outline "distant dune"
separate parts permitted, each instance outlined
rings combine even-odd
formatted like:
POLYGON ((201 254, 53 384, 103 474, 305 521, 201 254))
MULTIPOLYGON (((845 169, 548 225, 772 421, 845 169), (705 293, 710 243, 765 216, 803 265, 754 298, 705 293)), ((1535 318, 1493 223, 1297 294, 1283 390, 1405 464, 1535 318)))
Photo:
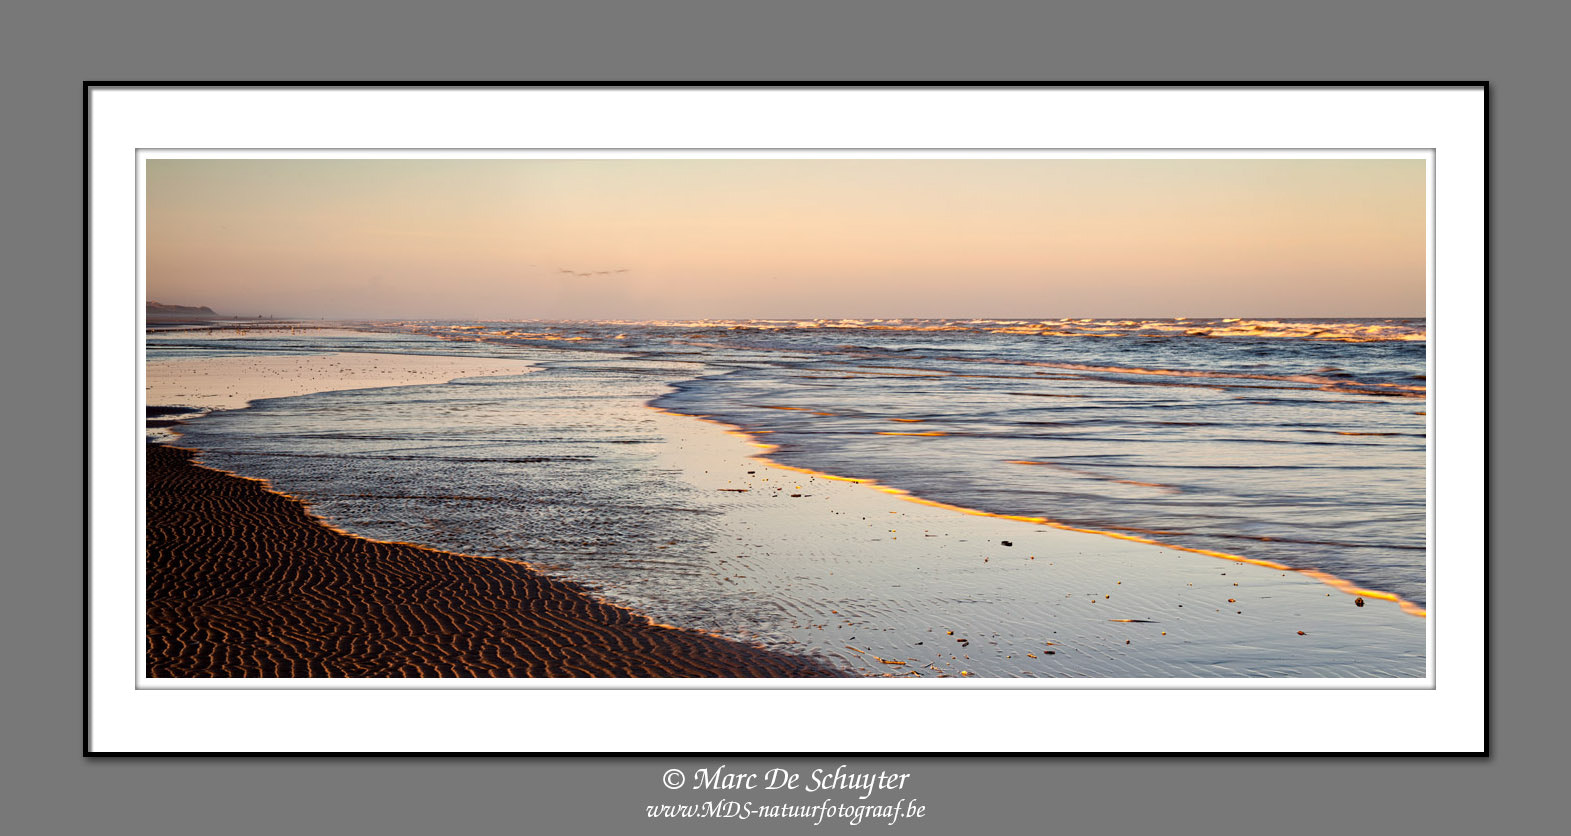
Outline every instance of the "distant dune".
POLYGON ((205 321, 218 318, 217 314, 209 307, 166 304, 149 300, 146 305, 146 317, 148 322, 195 321, 205 321))
POLYGON ((208 306, 191 306, 166 304, 155 301, 148 301, 146 307, 148 314, 156 314, 168 316, 216 316, 215 312, 208 306))

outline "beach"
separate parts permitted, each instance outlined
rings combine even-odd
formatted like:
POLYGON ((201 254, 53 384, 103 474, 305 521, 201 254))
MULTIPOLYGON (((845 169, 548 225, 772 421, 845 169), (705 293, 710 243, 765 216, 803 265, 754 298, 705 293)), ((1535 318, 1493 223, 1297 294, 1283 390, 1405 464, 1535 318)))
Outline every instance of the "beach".
MULTIPOLYGON (((269 488, 264 482, 197 465, 198 452, 153 442, 146 448, 148 677, 775 677, 836 675, 828 665, 662 624, 601 600, 576 584, 546 577, 520 561, 477 557, 354 536, 315 518, 301 501, 269 488)), ((313 392, 416 385, 467 376, 529 371, 527 363, 416 355, 336 353, 175 359, 148 364, 148 413, 179 414, 243 408, 254 399, 296 396, 313 392)))
POLYGON ((836 672, 825 666, 716 637, 657 624, 631 611, 602 602, 575 585, 545 577, 523 565, 359 538, 335 530, 312 517, 300 502, 253 481, 193 464, 194 451, 152 444, 148 449, 147 676, 152 677, 620 677, 627 678, 828 676, 836 672))
POLYGON ((344 336, 318 354, 285 355, 275 340, 241 355, 149 360, 149 405, 223 409, 175 428, 198 453, 149 447, 149 673, 161 676, 779 676, 842 673, 881 677, 1413 677, 1425 674, 1424 619, 1403 611, 1403 601, 1331 577, 981 512, 859 478, 782 464, 766 435, 650 405, 701 369, 695 362, 517 347, 366 335, 364 345, 382 354, 342 350, 360 338, 344 336), (264 525, 230 534, 221 569, 203 563, 217 509, 244 488, 264 525), (453 353, 445 358, 403 353, 429 344, 453 353), (179 522, 182 513, 206 514, 205 525, 179 522), (510 350, 517 360, 469 354, 510 350))

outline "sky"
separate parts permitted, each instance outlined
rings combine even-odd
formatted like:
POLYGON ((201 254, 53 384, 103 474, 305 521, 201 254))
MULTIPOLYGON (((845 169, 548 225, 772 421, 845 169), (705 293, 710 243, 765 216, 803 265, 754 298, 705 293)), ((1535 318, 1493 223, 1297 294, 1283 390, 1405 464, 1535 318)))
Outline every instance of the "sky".
POLYGON ((147 298, 167 304, 202 305, 236 316, 457 319, 1258 317, 1423 316, 1425 311, 1426 176, 1424 160, 807 159, 335 160, 154 159, 145 164, 147 298))

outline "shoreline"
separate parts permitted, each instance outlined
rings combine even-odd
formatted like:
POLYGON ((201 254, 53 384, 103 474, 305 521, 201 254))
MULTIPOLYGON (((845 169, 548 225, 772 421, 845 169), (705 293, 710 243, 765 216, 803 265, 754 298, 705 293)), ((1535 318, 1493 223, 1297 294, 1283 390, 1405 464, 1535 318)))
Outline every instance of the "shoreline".
MULTIPOLYGON (((342 571, 346 554, 361 562, 396 567, 399 578, 382 577, 379 583, 407 605, 410 596, 456 586, 468 589, 482 576, 491 579, 484 602, 462 593, 444 594, 428 619, 452 619, 452 610, 469 613, 468 636, 493 645, 476 657, 473 649, 448 644, 446 675, 439 656, 415 664, 416 676, 827 677, 847 675, 821 661, 761 648, 720 636, 660 624, 647 616, 599 597, 577 583, 548 576, 524 561, 461 554, 413 544, 378 541, 338 529, 311 512, 305 502, 273 488, 264 480, 203 465, 200 451, 157 443, 146 445, 148 502, 146 596, 147 676, 290 676, 303 665, 310 676, 396 676, 377 652, 345 654, 328 651, 321 638, 353 623, 363 649, 416 640, 405 618, 367 618, 366 611, 378 605, 342 575, 317 576, 306 588, 281 582, 265 587, 265 600, 246 608, 233 605, 238 598, 257 595, 256 572, 311 571, 304 558, 327 558, 342 571), (182 504, 243 495, 251 506, 244 529, 223 529, 227 512, 201 522, 199 535, 154 502, 155 483, 179 495, 182 504), (266 567, 253 558, 292 534, 315 544, 312 551, 271 556, 266 567), (249 650, 254 660, 229 670, 196 660, 205 647, 228 655, 249 650), (523 648, 554 648, 559 652, 526 658, 493 644, 500 635, 523 648), (311 648, 293 658, 276 654, 273 642, 282 647, 311 648), (194 557, 188 552, 216 548, 221 557, 194 557), (318 626, 302 639, 293 626, 308 623, 318 626), (200 486, 179 494, 170 483, 200 486), (245 636, 251 644, 237 647, 230 636, 245 636), (642 651, 622 659, 616 648, 642 651)), ((440 383, 462 378, 538 371, 531 361, 338 351, 332 354, 164 359, 147 363, 147 416, 247 408, 252 401, 335 391, 440 383), (227 391, 214 392, 205 377, 220 379, 227 391)), ((181 421, 152 419, 147 424, 176 439, 181 421)))
POLYGON ((1364 605, 1306 574, 1115 537, 956 508, 881 485, 766 461, 767 444, 718 421, 645 405, 639 408, 662 419, 670 442, 658 460, 663 468, 714 497, 720 520, 716 541, 740 544, 713 563, 712 593, 786 606, 793 615, 782 626, 787 643, 805 643, 868 675, 1150 679, 1379 677, 1399 680, 1424 677, 1426 620, 1403 612, 1396 602, 1372 598, 1364 605))
POLYGON ((780 447, 763 441, 744 428, 702 415, 693 415, 650 404, 646 407, 656 412, 714 425, 762 450, 751 458, 771 468, 824 479, 861 485, 908 502, 963 514, 1032 524, 1069 532, 1091 534, 1178 551, 1182 551, 1299 575, 1312 579, 1355 598, 1367 596, 1376 600, 1394 603, 1407 615, 1427 619, 1427 609, 1396 594, 1363 587, 1333 574, 1312 568, 1299 568, 1276 562, 1216 551, 1178 545, 1154 539, 1098 529, 1076 526, 1043 517, 1003 514, 929 499, 901 488, 885 485, 874 479, 839 475, 783 463, 769 456, 780 447))
POLYGON ((576 583, 550 578, 517 561, 461 555, 410 544, 377 542, 335 530, 313 516, 303 502, 250 479, 197 464, 195 450, 148 444, 147 669, 148 677, 686 677, 827 677, 844 675, 818 660, 774 652, 719 637, 660 624, 629 609, 598 600, 576 583))

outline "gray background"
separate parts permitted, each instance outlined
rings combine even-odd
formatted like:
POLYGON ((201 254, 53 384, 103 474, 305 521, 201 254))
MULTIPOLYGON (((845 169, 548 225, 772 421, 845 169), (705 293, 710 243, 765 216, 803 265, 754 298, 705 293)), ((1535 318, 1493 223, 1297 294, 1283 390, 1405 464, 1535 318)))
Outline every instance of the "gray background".
MULTIPOLYGON (((0 28, 1 167, 0 268, 4 276, 7 406, 3 607, 5 771, 0 828, 10 832, 314 833, 541 832, 731 832, 741 824, 692 821, 661 827, 642 819, 643 804, 671 800, 658 784, 663 769, 714 761, 570 759, 81 759, 80 755, 81 367, 81 80, 638 80, 1357 80, 1484 79, 1494 83, 1492 294, 1493 451, 1492 757, 1485 759, 1160 760, 975 758, 920 761, 828 757, 763 765, 900 767, 931 812, 924 828, 901 822, 902 832, 985 832, 1027 826, 1043 832, 1369 832, 1384 828, 1474 831, 1528 821, 1564 793, 1560 604, 1566 584, 1565 553, 1544 521, 1560 517, 1563 453, 1544 430, 1565 420, 1545 396, 1564 379, 1562 240, 1567 189, 1564 9, 1538 3, 1313 2, 1286 9, 1253 2, 1104 3, 1082 10, 980 2, 796 0, 748 9, 740 2, 576 2, 559 8, 490 4, 272 0, 229 9, 207 2, 9 4, 0 28)), ((1040 721, 1069 723, 1044 695, 1040 721)), ((734 770, 759 769, 755 759, 726 758, 734 770)))

